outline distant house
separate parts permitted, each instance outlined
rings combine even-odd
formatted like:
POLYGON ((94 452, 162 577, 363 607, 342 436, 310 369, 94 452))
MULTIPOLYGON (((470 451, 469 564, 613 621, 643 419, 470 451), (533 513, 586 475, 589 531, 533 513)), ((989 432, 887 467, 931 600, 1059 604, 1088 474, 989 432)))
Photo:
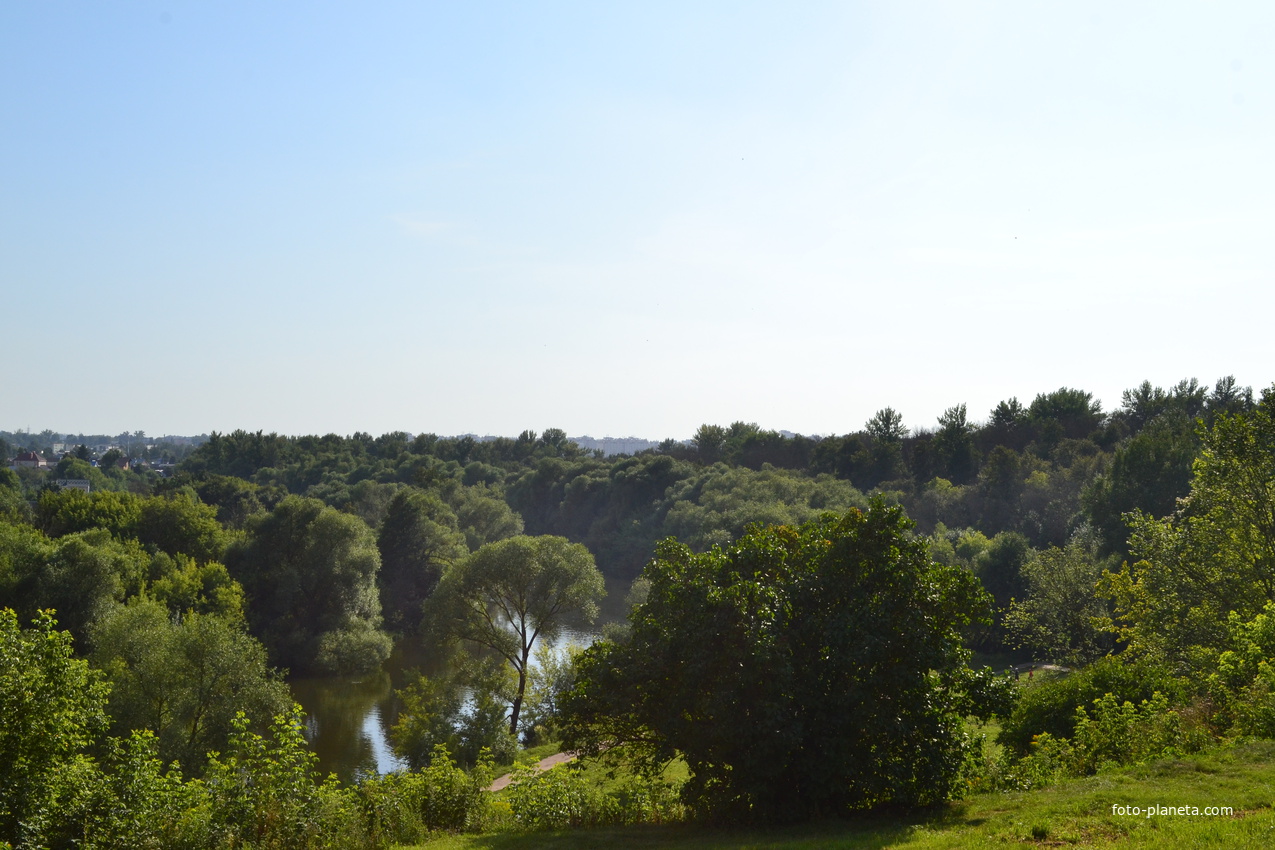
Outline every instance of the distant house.
POLYGON ((37 453, 28 451, 20 454, 14 459, 10 466, 11 469, 24 468, 30 468, 41 469, 46 468, 50 465, 37 453))
POLYGON ((60 487, 65 489, 70 488, 78 489, 87 493, 91 492, 91 484, 89 480, 85 479, 58 479, 55 483, 60 487))

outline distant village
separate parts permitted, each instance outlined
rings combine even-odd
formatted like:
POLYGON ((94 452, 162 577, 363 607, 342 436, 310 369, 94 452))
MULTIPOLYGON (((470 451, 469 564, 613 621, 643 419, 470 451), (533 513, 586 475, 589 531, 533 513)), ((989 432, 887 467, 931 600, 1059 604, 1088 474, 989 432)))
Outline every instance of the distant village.
MULTIPOLYGON (((76 466, 83 472, 84 465, 63 463, 70 460, 82 461, 91 468, 105 471, 111 469, 153 473, 163 477, 171 476, 181 458, 203 442, 204 437, 183 437, 169 436, 149 441, 138 435, 129 439, 101 440, 90 443, 70 440, 65 436, 60 440, 50 441, 44 449, 33 448, 33 444, 44 443, 48 433, 37 435, 22 432, 14 433, 0 432, 0 458, 10 471, 45 473, 76 466)), ((79 477, 52 478, 57 487, 79 489, 89 493, 93 489, 91 479, 79 477)))
MULTIPOLYGON (((0 462, 15 472, 23 470, 45 473, 70 466, 63 460, 76 459, 86 462, 91 468, 104 470, 117 469, 140 473, 149 472, 167 478, 174 473, 179 462, 207 439, 207 434, 194 437, 174 436, 146 439, 143 431, 107 439, 99 435, 89 441, 47 431, 40 433, 0 431, 0 462)), ((658 446, 660 442, 637 437, 602 437, 581 436, 569 438, 582 448, 606 456, 635 453, 658 446)), ((90 493, 93 489, 91 479, 76 477, 46 479, 61 488, 74 488, 90 493)), ((496 436, 468 434, 477 441, 495 440, 496 436)))

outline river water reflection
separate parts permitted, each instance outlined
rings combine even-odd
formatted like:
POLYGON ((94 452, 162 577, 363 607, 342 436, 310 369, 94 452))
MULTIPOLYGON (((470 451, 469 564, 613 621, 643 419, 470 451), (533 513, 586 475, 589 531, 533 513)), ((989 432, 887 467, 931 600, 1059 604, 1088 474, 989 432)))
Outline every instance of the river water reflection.
MULTIPOLYGON (((419 638, 399 641, 381 671, 363 677, 296 678, 289 681, 294 698, 304 709, 306 738, 318 756, 321 774, 335 773, 342 782, 350 782, 361 776, 388 773, 405 767, 389 746, 388 731, 397 721, 401 705, 394 691, 404 688, 417 670, 427 676, 441 672, 439 655, 419 638)), ((628 588, 625 582, 607 580, 608 596, 605 600, 600 623, 623 619, 623 604, 628 588)), ((561 646, 570 644, 589 645, 598 633, 592 628, 566 628, 556 643, 561 646)))

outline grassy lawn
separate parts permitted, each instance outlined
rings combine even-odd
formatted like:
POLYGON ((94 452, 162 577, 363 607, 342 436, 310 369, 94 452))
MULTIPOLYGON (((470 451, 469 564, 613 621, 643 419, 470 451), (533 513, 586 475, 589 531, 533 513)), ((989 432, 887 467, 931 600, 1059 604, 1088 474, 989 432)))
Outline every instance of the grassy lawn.
POLYGON ((420 846, 432 850, 520 850, 527 847, 560 850, 601 847, 638 848, 752 848, 759 850, 813 850, 817 848, 1000 848, 1016 846, 1126 848, 1275 847, 1275 742, 1265 741, 1184 758, 1106 772, 1037 791, 980 795, 930 811, 810 824, 788 828, 745 830, 684 825, 644 826, 551 832, 448 836, 420 846), (1232 807, 1234 815, 1217 817, 1165 814, 1145 815, 1150 806, 1232 807), (1139 808, 1143 814, 1112 814, 1113 805, 1139 808))

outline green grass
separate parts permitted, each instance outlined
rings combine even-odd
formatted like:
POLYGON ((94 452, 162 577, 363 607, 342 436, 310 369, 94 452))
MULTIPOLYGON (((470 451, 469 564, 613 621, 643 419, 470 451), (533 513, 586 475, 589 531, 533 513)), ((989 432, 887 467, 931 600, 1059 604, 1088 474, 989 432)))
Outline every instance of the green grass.
POLYGON ((448 836, 420 846, 432 850, 495 850, 607 848, 722 848, 766 850, 814 850, 820 848, 915 848, 919 850, 954 848, 1061 847, 1127 848, 1275 847, 1275 742, 1264 741, 1131 768, 1124 768, 1030 792, 985 794, 928 811, 878 815, 771 829, 725 829, 689 825, 645 826, 552 832, 448 836), (1136 816, 1112 814, 1112 806, 1230 806, 1236 811, 1232 817, 1174 815, 1136 816))
POLYGON ((520 761, 530 761, 537 762, 545 758, 556 754, 562 751, 562 746, 560 742, 556 741, 550 742, 519 750, 516 758, 520 761))

